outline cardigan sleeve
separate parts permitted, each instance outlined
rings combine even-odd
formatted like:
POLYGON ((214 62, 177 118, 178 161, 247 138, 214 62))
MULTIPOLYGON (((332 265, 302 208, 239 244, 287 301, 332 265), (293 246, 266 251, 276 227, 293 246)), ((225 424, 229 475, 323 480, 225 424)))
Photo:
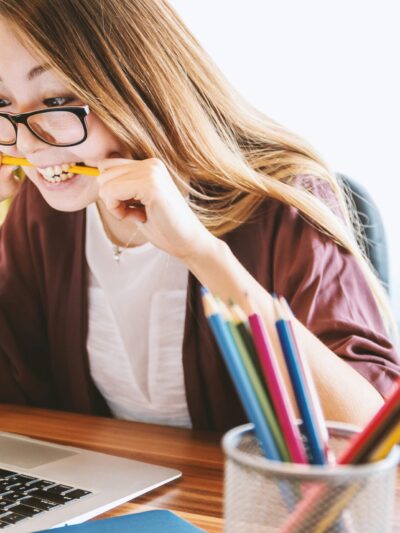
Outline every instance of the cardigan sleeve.
POLYGON ((28 189, 24 183, 12 204, 7 217, 0 231, 0 402, 51 406, 51 391, 45 315, 38 273, 38 265, 32 260, 32 239, 28 227, 27 216, 30 206, 28 189))
POLYGON ((335 353, 346 361, 361 374, 385 397, 389 392, 400 372, 400 363, 399 356, 387 333, 372 292, 355 258, 348 252, 312 225, 294 208, 284 206, 277 209, 277 213, 272 265, 274 291, 285 296, 297 318, 335 353))

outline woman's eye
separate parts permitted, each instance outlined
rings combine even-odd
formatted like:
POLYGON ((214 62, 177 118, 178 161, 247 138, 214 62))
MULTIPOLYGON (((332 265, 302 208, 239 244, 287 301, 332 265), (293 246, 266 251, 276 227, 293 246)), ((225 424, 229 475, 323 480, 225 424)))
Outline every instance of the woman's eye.
POLYGON ((53 97, 55 98, 50 98, 46 99, 43 101, 46 106, 51 107, 63 106, 67 105, 72 102, 75 99, 71 97, 53 97))
POLYGON ((4 99, 1 99, 0 97, 0 107, 5 107, 11 104, 10 103, 8 100, 4 99))

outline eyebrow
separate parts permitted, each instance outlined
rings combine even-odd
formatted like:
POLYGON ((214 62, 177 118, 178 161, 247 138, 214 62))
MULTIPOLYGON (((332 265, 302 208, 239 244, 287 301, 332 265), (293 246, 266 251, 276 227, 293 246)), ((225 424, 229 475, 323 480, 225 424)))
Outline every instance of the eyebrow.
MULTIPOLYGON (((37 66, 30 70, 26 77, 27 80, 30 81, 41 74, 49 69, 49 66, 45 64, 43 65, 41 65, 37 66)), ((1 78, 0 77, 0 82, 4 81, 1 78)))
POLYGON ((36 67, 35 67, 29 72, 27 76, 27 80, 30 81, 44 72, 49 69, 48 65, 40 65, 36 67))

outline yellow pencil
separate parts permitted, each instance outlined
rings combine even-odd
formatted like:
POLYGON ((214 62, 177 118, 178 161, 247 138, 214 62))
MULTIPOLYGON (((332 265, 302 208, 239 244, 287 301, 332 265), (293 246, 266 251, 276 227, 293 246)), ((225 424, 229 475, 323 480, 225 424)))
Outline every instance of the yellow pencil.
POLYGON ((400 421, 391 429, 382 441, 374 450, 372 454, 368 457, 368 461, 375 462, 384 459, 395 445, 400 443, 400 421))
MULTIPOLYGON (((323 533, 331 529, 334 524, 346 507, 362 488, 361 483, 355 483, 355 484, 348 486, 342 493, 333 495, 334 494, 329 494, 329 502, 322 500, 325 505, 329 505, 329 507, 322 515, 315 525, 308 524, 307 527, 307 531, 314 533, 323 533), (308 530, 308 525, 311 527, 308 530)), ((349 531, 349 525, 346 519, 343 525, 344 527, 344 531, 349 531)), ((322 509, 325 507, 323 506, 317 508, 322 509)), ((314 517, 315 519, 318 515, 317 513, 314 517)))
MULTIPOLYGON (((26 159, 24 158, 18 158, 11 156, 3 155, 0 160, 1 164, 7 165, 20 166, 26 166, 31 167, 35 166, 26 159)), ((88 175, 93 176, 98 176, 100 173, 99 169, 95 167, 81 166, 70 166, 68 172, 76 174, 88 175)))

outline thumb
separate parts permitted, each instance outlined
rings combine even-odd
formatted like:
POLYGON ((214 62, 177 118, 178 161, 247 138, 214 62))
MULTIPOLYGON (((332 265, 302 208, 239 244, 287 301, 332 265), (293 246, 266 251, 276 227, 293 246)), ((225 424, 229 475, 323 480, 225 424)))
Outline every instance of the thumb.
POLYGON ((15 195, 20 185, 19 177, 13 173, 18 169, 18 166, 1 165, 2 154, 0 152, 0 201, 6 199, 15 195))

